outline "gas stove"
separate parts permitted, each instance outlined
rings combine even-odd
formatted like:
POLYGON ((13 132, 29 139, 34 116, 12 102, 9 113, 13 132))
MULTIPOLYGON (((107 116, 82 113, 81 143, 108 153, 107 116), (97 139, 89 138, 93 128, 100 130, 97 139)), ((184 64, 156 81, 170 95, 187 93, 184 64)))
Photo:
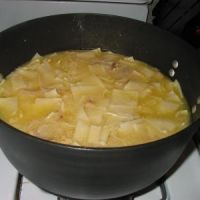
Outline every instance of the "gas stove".
MULTIPOLYGON (((18 23, 35 18, 55 14, 80 12, 85 13, 94 13, 113 14, 137 19, 142 21, 146 21, 148 12, 148 6, 149 0, 110 0, 66 1, 13 1, 0 1, 0 31, 18 23)), ((195 200, 200 200, 200 192, 199 188, 200 182, 200 156, 198 148, 193 141, 188 146, 180 159, 168 173, 167 175, 157 182, 147 188, 128 197, 121 198, 121 200, 186 200, 190 199, 195 200)), ((63 200, 63 198, 48 193, 40 189, 16 171, 16 170, 8 161, 2 151, 0 149, 0 199, 5 200, 63 200)))

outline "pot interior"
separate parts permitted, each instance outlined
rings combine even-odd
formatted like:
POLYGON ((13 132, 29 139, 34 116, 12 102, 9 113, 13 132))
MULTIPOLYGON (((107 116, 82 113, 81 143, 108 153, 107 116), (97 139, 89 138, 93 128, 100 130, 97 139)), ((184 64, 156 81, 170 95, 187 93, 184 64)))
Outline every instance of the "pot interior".
POLYGON ((15 69, 15 68, 29 60, 37 53, 44 55, 57 51, 70 50, 76 50, 100 48, 103 50, 107 50, 133 57, 148 63, 153 66, 159 68, 162 72, 173 80, 177 79, 181 85, 185 96, 192 112, 192 122, 200 118, 200 78, 199 80, 200 68, 197 52, 185 42, 166 32, 147 24, 134 20, 126 18, 114 16, 97 14, 67 14, 63 15, 50 16, 29 21, 18 25, 0 33, 0 64, 1 68, 0 72, 5 76, 15 69))

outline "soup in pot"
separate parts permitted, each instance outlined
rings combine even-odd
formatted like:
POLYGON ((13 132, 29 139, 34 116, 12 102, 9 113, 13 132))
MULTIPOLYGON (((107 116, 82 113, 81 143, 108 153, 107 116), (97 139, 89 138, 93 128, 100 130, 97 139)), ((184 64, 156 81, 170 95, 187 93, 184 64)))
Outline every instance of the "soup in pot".
POLYGON ((59 143, 89 147, 112 147, 127 146, 141 144, 161 139, 176 133, 187 126, 190 121, 190 116, 187 104, 178 81, 172 81, 157 69, 141 61, 128 57, 110 52, 103 52, 99 49, 85 51, 71 51, 59 52, 44 56, 35 55, 32 60, 17 69, 1 80, 0 87, 0 118, 12 126, 28 134, 41 138, 59 143))

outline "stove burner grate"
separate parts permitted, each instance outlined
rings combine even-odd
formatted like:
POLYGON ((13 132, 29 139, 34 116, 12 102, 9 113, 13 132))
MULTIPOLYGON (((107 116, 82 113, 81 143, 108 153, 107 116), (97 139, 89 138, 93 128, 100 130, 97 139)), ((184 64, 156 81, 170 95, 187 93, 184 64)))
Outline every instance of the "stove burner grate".
MULTIPOLYGON (((157 199, 153 199, 156 200, 170 200, 170 194, 168 190, 165 180, 162 180, 162 179, 157 182, 142 190, 135 193, 134 194, 118 198, 110 199, 107 200, 137 200, 138 198, 139 197, 149 192, 155 188, 159 188, 160 190, 161 198, 157 199)), ((23 180, 23 176, 19 174, 18 177, 17 187, 16 189, 15 200, 21 200, 21 196, 23 180)), ((55 197, 56 200, 78 200, 80 199, 76 199, 65 197, 55 197)))
MULTIPOLYGON (((166 183, 163 181, 162 183, 158 183, 158 185, 160 189, 162 196, 162 198, 157 200, 170 200, 170 197, 169 192, 167 188, 166 183)), ((128 196, 112 199, 109 200, 133 200, 137 197, 135 196, 139 196, 136 194, 136 195, 133 194, 128 196)), ((65 198, 61 197, 57 197, 57 200, 76 200, 78 199, 65 198)), ((138 193, 140 193, 140 196, 143 192, 142 191, 138 193)))

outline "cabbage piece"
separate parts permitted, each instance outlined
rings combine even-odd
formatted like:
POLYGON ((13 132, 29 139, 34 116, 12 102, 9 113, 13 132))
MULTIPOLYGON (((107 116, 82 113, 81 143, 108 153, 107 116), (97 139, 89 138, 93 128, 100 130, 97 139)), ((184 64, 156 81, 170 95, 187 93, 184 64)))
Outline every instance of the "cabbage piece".
POLYGON ((165 100, 161 100, 159 104, 157 106, 157 111, 160 113, 165 114, 169 114, 174 112, 177 111, 180 106, 180 104, 165 100))
POLYGON ((177 124, 174 120, 170 119, 160 118, 146 118, 145 120, 149 123, 154 127, 161 131, 163 133, 169 132, 172 133, 175 131, 177 124))
POLYGON ((153 84, 152 82, 148 88, 150 88, 155 95, 159 96, 166 95, 166 92, 164 87, 161 82, 153 82, 153 84))
POLYGON ((140 81, 146 82, 149 81, 149 78, 147 77, 143 74, 137 70, 133 70, 130 77, 131 77, 131 80, 140 81))
POLYGON ((110 124, 106 124, 102 127, 100 137, 99 141, 100 139, 100 144, 104 146, 104 145, 108 144, 109 138, 111 137, 112 133, 113 135, 116 134, 119 124, 120 123, 113 122, 108 123, 110 124))
POLYGON ((111 103, 114 104, 124 105, 128 105, 132 106, 131 105, 135 107, 137 104, 138 92, 132 91, 127 91, 116 89, 115 88, 112 92, 112 96, 111 103))
POLYGON ((0 93, 1 97, 8 97, 12 96, 17 92, 13 90, 12 86, 12 82, 10 78, 6 78, 8 79, 3 79, 0 84, 0 93))
POLYGON ((76 122, 76 117, 78 112, 80 108, 80 105, 76 104, 76 103, 73 99, 73 97, 71 93, 69 92, 67 93, 63 96, 62 97, 64 104, 61 104, 61 111, 63 115, 65 121, 67 121, 67 122, 75 124, 76 122))
POLYGON ((45 90, 44 95, 45 97, 49 98, 54 97, 52 98, 56 97, 59 97, 59 95, 56 89, 51 89, 46 91, 45 90))
POLYGON ((148 87, 148 84, 141 81, 130 81, 125 85, 124 89, 127 90, 133 90, 134 92, 134 90, 139 92, 143 92, 144 89, 148 87))
POLYGON ((36 97, 35 102, 33 106, 33 110, 32 111, 34 116, 40 117, 48 115, 49 113, 59 111, 61 109, 62 99, 60 98, 37 98, 36 97))
POLYGON ((18 109, 18 101, 16 97, 7 97, 3 98, 0 98, 0 114, 1 118, 5 120, 9 120, 11 116, 12 117, 15 113, 16 115, 16 113, 18 109))
POLYGON ((42 123, 41 124, 38 128, 36 132, 36 135, 39 137, 46 139, 48 139, 56 141, 60 141, 66 138, 72 137, 73 132, 74 128, 70 126, 66 123, 62 121, 46 121, 42 123))
POLYGON ((105 90, 99 87, 90 85, 74 85, 76 86, 71 86, 71 88, 72 94, 76 102, 78 102, 82 101, 84 97, 91 97, 93 99, 97 100, 103 96, 105 91, 105 90))
POLYGON ((110 106, 109 104, 108 111, 110 113, 112 113, 117 115, 121 117, 132 118, 133 118, 135 111, 134 113, 134 108, 132 106, 120 105, 115 105, 111 104, 110 106))
POLYGON ((104 76, 105 76, 106 72, 105 68, 101 65, 101 63, 96 62, 98 63, 93 63, 89 65, 88 66, 88 67, 90 71, 90 72, 99 77, 104 76))
POLYGON ((85 59, 92 59, 101 53, 101 49, 99 48, 92 50, 79 51, 78 55, 77 53, 76 55, 78 58, 85 59))
POLYGON ((124 60, 127 61, 131 62, 131 63, 136 61, 134 59, 131 55, 131 57, 125 57, 124 60))
POLYGON ((81 107, 77 115, 77 119, 84 120, 85 121, 89 121, 89 120, 88 116, 83 108, 84 107, 81 107))
POLYGON ((184 96, 179 82, 177 81, 179 80, 175 80, 173 83, 173 84, 175 91, 179 96, 179 97, 184 98, 184 96))
POLYGON ((137 120, 129 121, 120 123, 119 133, 118 135, 123 139, 126 144, 127 145, 144 143, 156 140, 157 139, 159 139, 168 135, 165 135, 165 132, 161 133, 161 130, 155 126, 147 122, 146 120, 139 119, 137 120))
POLYGON ((37 59, 41 59, 42 58, 39 53, 34 53, 36 54, 32 57, 31 62, 35 61, 37 59))
POLYGON ((108 120, 114 121, 118 121, 118 123, 121 121, 127 121, 135 119, 138 119, 139 117, 140 116, 136 113, 135 113, 132 115, 122 115, 114 113, 107 111, 103 116, 103 117, 105 121, 108 120))
POLYGON ((42 87, 45 87, 54 83, 55 81, 55 74, 53 70, 53 69, 48 62, 44 62, 39 65, 41 66, 37 68, 39 75, 39 80, 42 87))
POLYGON ((85 145, 87 142, 88 135, 90 126, 89 123, 83 120, 78 120, 77 123, 74 133, 73 138, 74 141, 76 141, 82 145, 85 145))
POLYGON ((129 134, 133 135, 137 133, 141 134, 141 135, 145 133, 145 131, 146 125, 144 120, 140 119, 135 119, 137 120, 133 120, 122 122, 121 121, 120 126, 118 131, 125 134, 129 134))
POLYGON ((166 99, 173 102, 181 103, 181 99, 180 96, 178 96, 173 90, 171 91, 167 94, 166 99))
POLYGON ((30 69, 26 67, 21 67, 23 68, 20 68, 17 70, 18 74, 19 75, 25 79, 26 80, 36 80, 38 76, 38 72, 31 68, 30 69))
POLYGON ((100 87, 105 88, 105 84, 96 76, 94 75, 89 76, 85 81, 84 79, 84 84, 91 85, 99 86, 100 87))
POLYGON ((146 139, 148 139, 148 134, 146 129, 146 125, 144 121, 142 120, 130 120, 132 121, 122 122, 121 121, 120 126, 118 130, 118 137, 120 137, 124 144, 127 145, 138 144, 146 142, 146 139))
POLYGON ((94 144, 98 145, 99 143, 101 130, 101 126, 91 125, 90 128, 88 136, 88 140, 87 140, 89 144, 96 145, 94 144))
POLYGON ((134 112, 133 108, 132 106, 120 105, 111 105, 113 104, 109 105, 108 110, 109 112, 114 113, 118 115, 127 116, 132 116, 134 112))
POLYGON ((139 115, 144 116, 150 116, 155 114, 155 109, 156 108, 143 105, 139 105, 141 106, 138 106, 138 111, 139 115))
POLYGON ((114 62, 115 60, 115 62, 121 59, 122 57, 123 59, 123 56, 119 54, 114 53, 110 51, 106 51, 108 52, 102 52, 101 55, 101 59, 105 62, 114 62))
POLYGON ((125 121, 127 122, 122 122, 121 121, 120 126, 118 131, 122 133, 132 133, 134 129, 134 121, 125 121))
MULTIPOLYGON (((116 80, 122 79, 126 79, 128 81, 129 78, 131 78, 131 75, 133 71, 133 69, 130 65, 129 67, 130 63, 132 66, 132 63, 128 62, 126 63, 128 64, 125 64, 121 62, 113 62, 109 69, 107 70, 110 75, 116 80)), ((124 63, 124 60, 123 61, 124 63)))
POLYGON ((140 68, 140 72, 141 72, 146 76, 144 77, 152 78, 150 77, 154 76, 154 74, 158 71, 156 70, 155 72, 155 68, 151 68, 147 65, 142 63, 143 65, 144 66, 140 68))
POLYGON ((18 91, 16 90, 27 88, 27 84, 26 81, 21 77, 23 76, 20 76, 17 72, 14 76, 14 73, 11 78, 10 76, 10 80, 12 85, 12 89, 15 91, 18 91))
POLYGON ((48 114, 45 118, 46 121, 57 121, 61 119, 62 118, 62 114, 59 112, 52 112, 48 114))
POLYGON ((100 124, 102 120, 102 117, 105 112, 105 108, 103 107, 98 107, 95 105, 91 103, 86 103, 84 106, 85 113, 86 113, 89 119, 92 124, 100 124))
POLYGON ((175 116, 180 123, 181 123, 181 127, 185 128, 186 127, 188 126, 190 122, 189 121, 188 119, 190 118, 190 114, 188 110, 181 110, 177 112, 175 116))

